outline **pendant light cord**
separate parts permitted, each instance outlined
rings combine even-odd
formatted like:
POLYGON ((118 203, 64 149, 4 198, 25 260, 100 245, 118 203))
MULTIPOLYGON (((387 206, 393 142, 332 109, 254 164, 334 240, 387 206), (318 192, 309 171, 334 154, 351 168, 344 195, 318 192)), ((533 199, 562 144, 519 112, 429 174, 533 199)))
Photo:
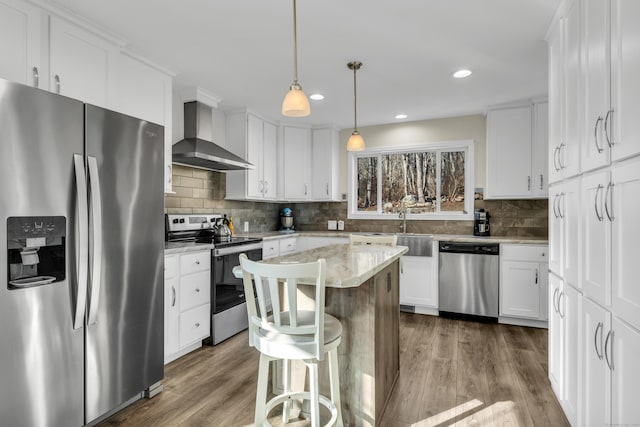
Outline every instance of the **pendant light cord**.
POLYGON ((293 22, 294 44, 294 83, 298 83, 297 64, 297 21, 296 17, 297 15, 296 4, 296 0, 293 0, 293 22))
POLYGON ((354 76, 354 131, 357 131, 357 101, 356 82, 356 75, 357 67, 353 66, 354 76))

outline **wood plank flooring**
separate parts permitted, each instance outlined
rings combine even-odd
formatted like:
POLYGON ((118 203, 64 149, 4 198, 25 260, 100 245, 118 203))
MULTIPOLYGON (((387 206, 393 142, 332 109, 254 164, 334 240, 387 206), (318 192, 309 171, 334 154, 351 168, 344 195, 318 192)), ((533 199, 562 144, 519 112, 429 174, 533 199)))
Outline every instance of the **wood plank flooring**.
MULTIPOLYGON (((401 312, 400 323, 400 375, 381 422, 384 427, 471 426, 569 426, 551 389, 547 376, 547 330, 470 322, 401 312)), ((215 347, 207 346, 165 366, 164 391, 152 399, 139 401, 99 424, 100 427, 119 426, 154 426, 162 427, 185 426, 252 426, 258 362, 258 351, 248 347, 247 333, 243 332, 215 347)), ((300 427, 309 425, 305 420, 286 425, 300 427)), ((276 426, 282 423, 274 413, 270 420, 276 426)))

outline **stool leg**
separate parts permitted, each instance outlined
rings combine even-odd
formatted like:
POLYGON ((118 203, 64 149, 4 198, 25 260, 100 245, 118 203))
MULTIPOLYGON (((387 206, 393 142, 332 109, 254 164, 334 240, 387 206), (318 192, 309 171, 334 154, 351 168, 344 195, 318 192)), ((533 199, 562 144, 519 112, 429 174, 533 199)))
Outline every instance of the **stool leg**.
POLYGON ((343 427, 343 422, 342 418, 341 405, 340 392, 339 373, 338 360, 337 349, 334 349, 329 352, 329 363, 330 383, 331 399, 337 408, 337 412, 338 418, 337 417, 336 427, 343 427))
POLYGON ((310 375, 310 391, 311 427, 320 427, 319 410, 319 396, 318 367, 317 363, 308 363, 307 366, 309 370, 310 375))
MULTIPOLYGON (((283 393, 287 394, 291 392, 291 360, 285 359, 282 362, 283 386, 283 393)), ((283 402, 283 424, 287 424, 290 418, 291 400, 283 402)))
POLYGON ((254 427, 263 427, 265 421, 267 417, 266 411, 267 389, 270 359, 261 353, 259 363, 258 380, 256 396, 254 423, 254 427))

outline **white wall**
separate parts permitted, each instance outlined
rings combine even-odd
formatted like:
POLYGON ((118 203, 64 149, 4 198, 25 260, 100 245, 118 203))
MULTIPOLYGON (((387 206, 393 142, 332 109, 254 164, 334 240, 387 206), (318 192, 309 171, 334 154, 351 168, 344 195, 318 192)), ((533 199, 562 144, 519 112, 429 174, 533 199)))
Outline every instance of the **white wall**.
MULTIPOLYGON (((423 143, 430 143, 470 139, 474 141, 475 163, 475 177, 474 188, 484 188, 485 184, 486 170, 485 156, 486 150, 486 119, 484 115, 472 115, 466 116, 373 126, 357 128, 365 140, 367 148, 408 146, 423 143)), ((347 158, 346 143, 353 129, 343 129, 340 133, 340 169, 339 190, 342 194, 347 194, 347 158)))

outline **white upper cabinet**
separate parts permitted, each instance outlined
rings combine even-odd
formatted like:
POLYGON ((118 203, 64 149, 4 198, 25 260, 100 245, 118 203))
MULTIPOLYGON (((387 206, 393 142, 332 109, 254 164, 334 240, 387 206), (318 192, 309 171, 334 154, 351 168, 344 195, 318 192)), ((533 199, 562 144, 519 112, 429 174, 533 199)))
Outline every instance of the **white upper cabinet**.
POLYGON ((580 100, 580 73, 579 26, 578 1, 569 1, 559 20, 555 22, 549 34, 548 42, 549 46, 549 145, 548 149, 549 163, 549 182, 556 182, 564 178, 577 175, 580 171, 580 136, 579 132, 580 100))
POLYGON ((110 108, 109 94, 118 54, 118 47, 102 38, 53 15, 50 20, 50 91, 105 108, 110 108))
POLYGON ((601 0, 582 0, 582 44, 584 92, 585 138, 582 148, 582 170, 587 171, 604 166, 609 163, 610 149, 610 117, 609 50, 609 2, 601 0))
POLYGON ((640 36, 640 28, 638 24, 640 17, 640 3, 636 0, 611 0, 611 112, 609 125, 612 130, 612 159, 616 161, 640 153, 640 101, 640 51, 638 47, 640 36))
POLYGON ((312 198, 315 200, 339 200, 338 189, 338 131, 332 128, 319 128, 312 130, 312 198))
POLYGON ((487 112, 487 185, 485 198, 516 198, 531 195, 532 181, 531 173, 532 127, 532 109, 530 105, 521 107, 492 110, 487 112))
POLYGON ((582 0, 583 44, 583 78, 585 82, 585 133, 583 152, 583 170, 587 171, 608 165, 612 161, 618 161, 640 153, 640 124, 637 119, 640 114, 640 105, 637 101, 640 96, 640 77, 637 72, 640 67, 640 53, 636 47, 640 32, 637 22, 640 15, 640 3, 634 0, 582 0))
POLYGON ((307 200, 311 198, 311 132, 309 128, 286 126, 282 126, 283 133, 282 144, 283 165, 282 169, 283 177, 283 196, 284 200, 307 200))
POLYGON ((548 165, 547 161, 548 153, 548 119, 549 111, 547 102, 534 104, 533 109, 534 118, 533 121, 533 133, 532 184, 532 196, 540 198, 548 198, 548 165))
POLYGON ((43 13, 37 8, 17 0, 0 0, 0 53, 0 78, 40 88, 46 88, 48 75, 43 67, 43 57, 44 53, 41 47, 41 30, 44 19, 43 13))
POLYGON ((485 199, 547 198, 547 132, 548 112, 546 103, 505 108, 490 109, 487 114, 487 185, 485 199))
POLYGON ((254 165, 255 169, 226 172, 227 199, 273 200, 277 199, 277 127, 254 114, 243 111, 226 115, 227 149, 254 165))

